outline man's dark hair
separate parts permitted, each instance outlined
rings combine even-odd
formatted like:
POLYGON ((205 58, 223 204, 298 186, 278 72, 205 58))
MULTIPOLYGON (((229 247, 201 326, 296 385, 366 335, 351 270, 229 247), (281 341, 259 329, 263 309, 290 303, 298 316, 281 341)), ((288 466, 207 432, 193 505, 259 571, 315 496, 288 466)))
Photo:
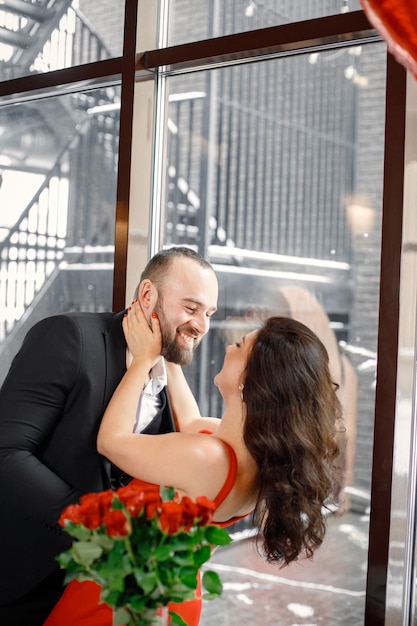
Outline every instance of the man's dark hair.
MULTIPOLYGON (((150 279, 159 289, 173 261, 181 258, 193 260, 205 269, 209 269, 214 271, 210 263, 197 252, 190 248, 181 246, 174 246, 160 251, 153 256, 149 261, 143 271, 140 278, 140 283, 145 279, 150 279)), ((138 286, 135 291, 134 298, 138 297, 138 286)))

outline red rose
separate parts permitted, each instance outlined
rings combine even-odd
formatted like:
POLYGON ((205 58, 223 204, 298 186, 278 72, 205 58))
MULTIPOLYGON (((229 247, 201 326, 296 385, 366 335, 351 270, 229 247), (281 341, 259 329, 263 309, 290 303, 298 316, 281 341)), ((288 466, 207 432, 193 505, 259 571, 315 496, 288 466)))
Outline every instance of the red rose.
POLYGON ((100 503, 100 498, 98 494, 94 493, 88 493, 81 496, 80 501, 80 511, 79 509, 80 522, 87 528, 91 530, 98 528, 102 524, 104 511, 103 510, 100 503))
POLYGON ((110 489, 96 494, 99 504, 100 507, 103 512, 103 513, 109 510, 110 510, 114 497, 114 491, 110 489))
POLYGON ((199 517, 199 508, 197 504, 192 499, 187 496, 184 496, 181 501, 182 511, 182 526, 184 526, 185 530, 189 530, 193 526, 195 522, 195 518, 199 517))
POLYGON ((198 507, 198 517, 201 517, 201 519, 198 523, 199 526, 210 524, 212 520, 215 509, 215 505, 214 502, 205 496, 201 496, 196 498, 196 503, 198 507))
POLYGON ((159 488, 158 486, 134 480, 126 486, 120 488, 115 492, 118 498, 125 506, 132 516, 136 516, 140 514, 143 509, 143 507, 149 503, 155 504, 159 504, 161 500, 159 488))
POLYGON ((103 521, 107 531, 108 535, 114 537, 127 536, 130 531, 130 524, 122 510, 116 509, 107 512, 104 516, 103 521))
POLYGON ((173 534, 179 531, 181 527, 182 517, 182 509, 181 504, 171 501, 162 502, 160 507, 159 520, 161 527, 161 529, 169 534, 173 534))
POLYGON ((78 504, 71 504, 64 509, 57 523, 63 527, 65 526, 65 521, 69 521, 75 524, 80 523, 80 513, 79 515, 80 505, 78 504))
POLYGON ((63 527, 66 520, 70 521, 76 524, 82 524, 90 529, 96 528, 101 524, 104 513, 110 509, 113 500, 114 494, 112 490, 108 490, 104 492, 83 494, 80 499, 80 504, 73 504, 66 507, 59 518, 58 523, 63 527))
POLYGON ((131 481, 128 485, 119 488, 115 491, 116 495, 122 494, 126 494, 141 493, 144 499, 151 498, 155 497, 160 498, 160 487, 157 485, 149 483, 136 479, 131 481))
POLYGON ((160 501, 156 502, 154 502, 147 504, 146 505, 145 510, 146 518, 149 520, 153 518, 156 513, 160 510, 160 505, 163 503, 160 501))

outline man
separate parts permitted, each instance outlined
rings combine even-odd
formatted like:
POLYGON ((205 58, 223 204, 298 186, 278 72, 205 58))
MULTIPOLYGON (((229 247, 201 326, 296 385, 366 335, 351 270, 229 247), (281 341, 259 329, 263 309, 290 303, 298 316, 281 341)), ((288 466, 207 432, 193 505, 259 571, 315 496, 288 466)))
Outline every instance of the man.
MULTIPOLYGON (((105 407, 130 362, 122 325, 124 312, 118 313, 70 313, 45 319, 37 324, 29 331, 0 391, 0 484, 2 503, 0 522, 2 577, 0 588, 0 623, 4 626, 34 626, 41 625, 63 591, 63 575, 54 557, 69 546, 69 539, 55 523, 64 507, 78 500, 81 494, 120 486, 128 479, 96 452, 96 436, 105 407)), ((203 258, 187 248, 172 248, 154 255, 143 272, 136 295, 148 319, 154 310, 158 313, 163 333, 162 355, 168 360, 181 364, 189 363, 198 344, 209 329, 209 321, 217 306, 218 286, 213 269, 203 258)), ((150 434, 175 430, 165 385, 163 358, 152 371, 143 393, 138 390, 140 420, 134 428, 150 434)))

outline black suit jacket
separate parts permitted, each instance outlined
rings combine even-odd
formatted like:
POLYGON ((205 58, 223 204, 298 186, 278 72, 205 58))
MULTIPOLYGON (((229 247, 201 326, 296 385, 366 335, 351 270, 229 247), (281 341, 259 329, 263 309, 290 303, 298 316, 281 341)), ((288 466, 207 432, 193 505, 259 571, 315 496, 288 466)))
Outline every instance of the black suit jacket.
MULTIPOLYGON (((126 369, 126 344, 122 328, 122 313, 71 313, 48 318, 35 325, 28 333, 13 363, 0 391, 0 534, 3 580, 0 586, 0 605, 17 599, 36 585, 57 567, 55 556, 70 545, 70 540, 55 523, 65 506, 78 500, 82 493, 100 491, 111 487, 111 465, 96 451, 96 438, 100 422, 108 401, 126 369)), ((168 432, 175 429, 166 391, 162 390, 163 408, 145 432, 168 432)))

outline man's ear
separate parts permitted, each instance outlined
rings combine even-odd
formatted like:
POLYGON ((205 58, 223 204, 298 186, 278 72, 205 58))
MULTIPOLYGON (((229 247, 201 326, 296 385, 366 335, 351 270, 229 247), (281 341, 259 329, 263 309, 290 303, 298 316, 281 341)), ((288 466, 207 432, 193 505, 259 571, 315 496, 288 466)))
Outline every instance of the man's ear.
POLYGON ((157 291, 155 286, 153 282, 148 279, 144 279, 140 284, 138 290, 138 300, 142 307, 143 311, 152 311, 155 305, 157 298, 157 291))

